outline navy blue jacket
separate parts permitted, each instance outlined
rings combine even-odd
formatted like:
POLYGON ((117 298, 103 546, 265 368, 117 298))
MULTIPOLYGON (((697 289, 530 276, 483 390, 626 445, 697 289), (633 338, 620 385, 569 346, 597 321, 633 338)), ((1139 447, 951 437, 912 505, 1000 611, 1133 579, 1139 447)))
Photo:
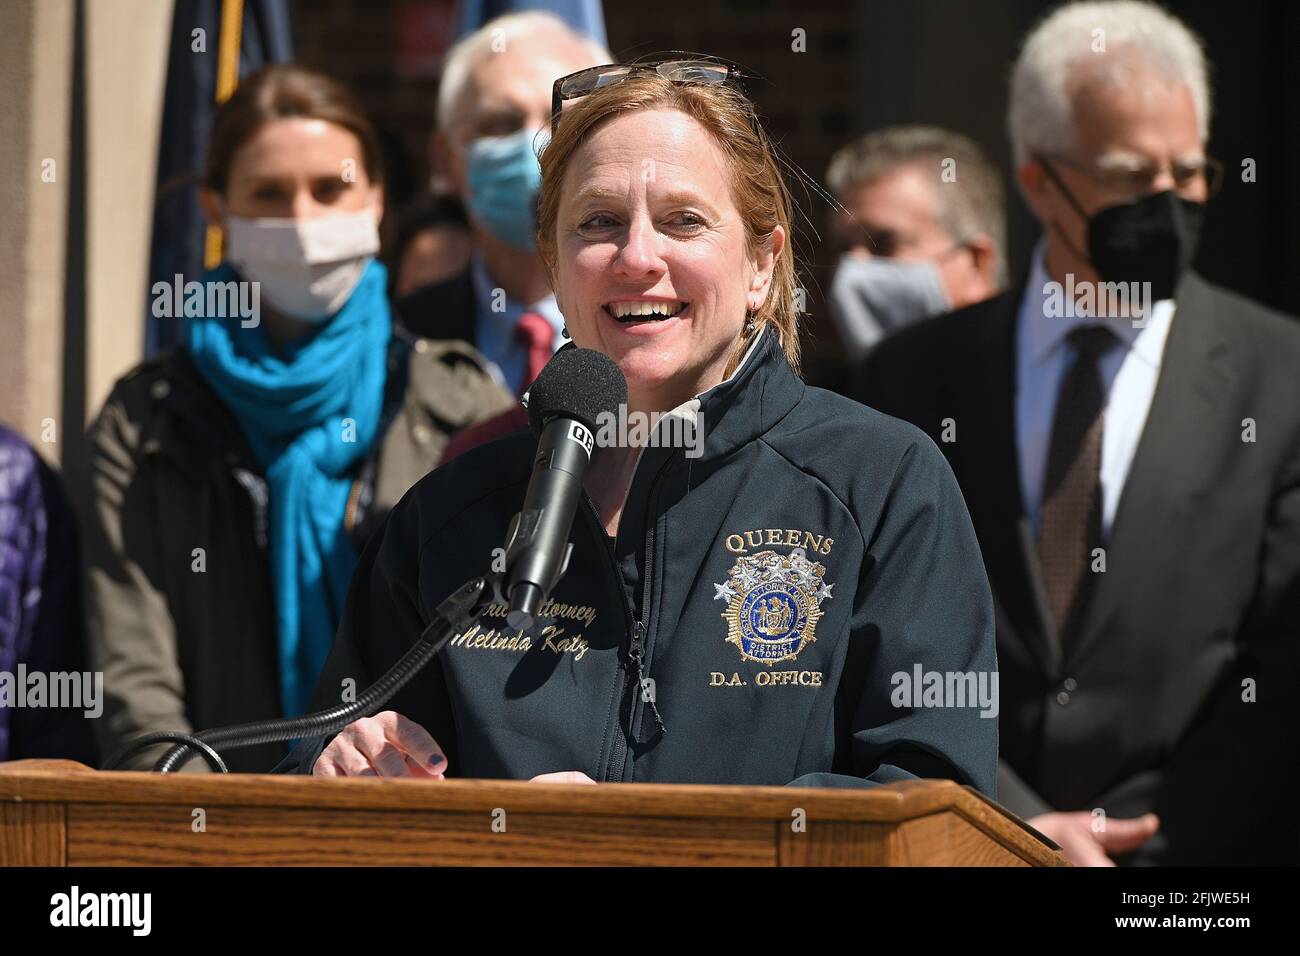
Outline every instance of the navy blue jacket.
MULTIPOLYGON (((997 714, 977 705, 974 680, 997 689, 992 599, 973 527, 952 472, 936 446, 917 428, 846 399, 803 384, 769 334, 732 378, 700 396, 703 453, 690 458, 682 447, 643 450, 614 540, 585 496, 572 530, 572 562, 543 612, 554 620, 527 633, 511 632, 502 616, 485 616, 477 629, 458 636, 388 706, 426 727, 445 750, 451 776, 524 779, 548 771, 579 770, 600 781, 865 787, 918 777, 951 778, 993 796, 997 763, 997 714), (967 688, 964 702, 913 686, 919 675, 967 688)), ((389 668, 415 641, 438 603, 471 577, 486 573, 525 494, 537 440, 523 430, 468 453, 422 479, 405 496, 361 558, 334 648, 317 689, 314 707, 338 703, 350 677, 359 691, 389 668)), ((309 773, 326 740, 304 741, 291 757, 298 772, 309 773)))

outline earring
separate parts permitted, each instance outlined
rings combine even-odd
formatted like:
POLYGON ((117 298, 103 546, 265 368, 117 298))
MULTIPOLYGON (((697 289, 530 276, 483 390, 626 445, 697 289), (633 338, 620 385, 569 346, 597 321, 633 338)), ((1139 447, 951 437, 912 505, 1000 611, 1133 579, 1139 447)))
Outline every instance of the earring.
POLYGON ((566 325, 562 325, 561 334, 562 338, 566 339, 572 339, 566 325))
POLYGON ((755 330, 756 326, 753 310, 746 310, 746 320, 744 330, 746 335, 752 334, 755 330))

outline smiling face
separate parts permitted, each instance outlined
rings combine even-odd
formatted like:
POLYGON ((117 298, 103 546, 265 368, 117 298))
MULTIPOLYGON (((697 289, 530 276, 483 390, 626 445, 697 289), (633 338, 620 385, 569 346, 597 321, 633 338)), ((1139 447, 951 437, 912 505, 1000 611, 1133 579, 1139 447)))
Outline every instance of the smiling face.
POLYGON ((747 309, 758 309, 764 302, 785 236, 779 226, 759 249, 750 249, 743 220, 733 201, 727 160, 703 126, 684 113, 671 109, 647 109, 616 117, 599 126, 574 152, 564 174, 556 226, 553 282, 557 300, 575 344, 605 353, 618 364, 628 381, 631 408, 666 411, 719 383, 742 335, 747 309))

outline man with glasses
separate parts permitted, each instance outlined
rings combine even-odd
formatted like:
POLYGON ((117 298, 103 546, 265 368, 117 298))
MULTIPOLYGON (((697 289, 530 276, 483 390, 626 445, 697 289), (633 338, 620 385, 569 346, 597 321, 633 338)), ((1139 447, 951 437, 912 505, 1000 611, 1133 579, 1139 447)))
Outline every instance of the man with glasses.
POLYGON ((874 130, 836 151, 827 170, 827 186, 840 207, 833 212, 831 238, 839 258, 830 288, 828 307, 840 337, 845 359, 854 366, 882 338, 914 322, 983 301, 998 293, 1003 280, 1005 231, 1004 191, 999 175, 973 141, 958 133, 934 126, 908 125, 874 130))
POLYGON ((1001 701, 999 799, 1061 844, 1075 863, 1295 863, 1299 860, 1300 674, 1300 330, 1295 323, 1205 281, 1190 270, 1205 207, 1221 180, 1219 165, 1204 153, 1210 119, 1207 74, 1200 44, 1182 23, 1149 3, 1073 3, 1055 11, 1029 34, 1012 73, 1009 125, 1021 192, 1044 231, 1023 279, 1010 294, 912 327, 882 344, 865 363, 858 389, 863 401, 927 428, 953 464, 971 510, 997 603, 1001 701))

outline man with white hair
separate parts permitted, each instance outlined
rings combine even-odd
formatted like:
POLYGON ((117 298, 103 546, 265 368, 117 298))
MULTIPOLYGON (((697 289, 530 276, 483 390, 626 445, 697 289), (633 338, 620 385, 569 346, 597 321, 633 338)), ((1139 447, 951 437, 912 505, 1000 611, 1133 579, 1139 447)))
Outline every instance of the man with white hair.
POLYGON ((1211 111, 1206 66, 1199 42, 1181 22, 1152 4, 1126 1, 1073 3, 1057 9, 1029 34, 1012 73, 1009 124, 1021 193, 1044 230, 1026 273, 1012 293, 909 328, 880 345, 863 370, 858 397, 929 431, 948 457, 964 489, 997 600, 1001 703, 999 799, 1057 841, 1076 864, 1296 863, 1300 858, 1300 428, 1300 330, 1294 322, 1209 283, 1189 270, 1206 202, 1217 189, 1220 167, 1205 152, 1211 111))
POLYGON ((514 394, 522 393, 560 342, 563 320, 552 296, 535 242, 535 207, 541 179, 538 155, 549 125, 553 80, 586 67, 610 62, 608 51, 549 12, 530 11, 497 17, 457 43, 449 52, 444 65, 437 104, 437 125, 431 145, 435 166, 442 171, 451 190, 466 202, 475 239, 470 269, 452 278, 418 290, 396 304, 405 325, 424 337, 464 340, 478 347, 514 394))

